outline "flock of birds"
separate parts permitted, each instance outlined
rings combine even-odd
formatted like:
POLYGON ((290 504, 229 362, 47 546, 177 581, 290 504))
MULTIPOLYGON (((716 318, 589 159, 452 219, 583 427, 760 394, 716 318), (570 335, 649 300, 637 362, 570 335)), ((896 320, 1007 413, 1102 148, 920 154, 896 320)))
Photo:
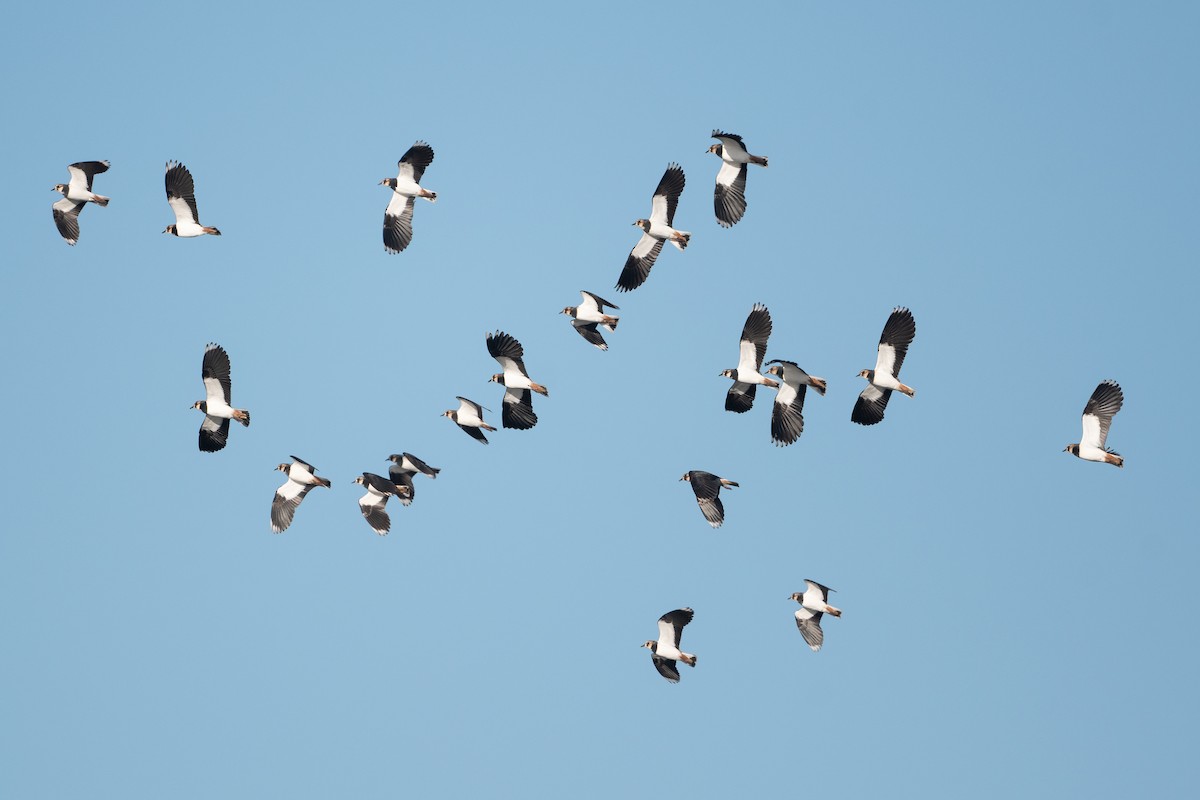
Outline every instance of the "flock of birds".
MULTIPOLYGON (((743 414, 752 408, 759 385, 776 390, 771 417, 771 439, 778 447, 794 444, 804 431, 803 407, 808 387, 824 396, 826 380, 809 374, 794 361, 777 359, 764 363, 772 322, 767 306, 755 303, 740 333, 738 365, 719 374, 733 381, 725 396, 725 410, 743 414)), ((675 212, 686 181, 681 165, 670 163, 652 195, 650 216, 633 222, 641 231, 614 286, 621 293, 643 285, 667 241, 684 252, 692 234, 674 227, 675 212)), ((907 308, 896 307, 885 322, 877 347, 875 366, 858 374, 867 381, 852 409, 851 422, 871 426, 882 422, 893 391, 914 397, 916 391, 899 380, 900 370, 917 331, 914 317, 907 308)), ((384 216, 383 241, 387 253, 401 253, 412 242, 414 204, 418 197, 435 203, 438 194, 419 185, 435 154, 429 144, 418 140, 399 160, 397 177, 380 181, 392 191, 384 216)), ((538 424, 531 400, 534 393, 549 397, 549 390, 529 377, 522 343, 504 331, 486 334, 485 345, 502 370, 489 378, 504 387, 500 419, 505 429, 528 430, 538 424)), ((232 406, 230 358, 221 345, 209 343, 202 357, 202 377, 206 397, 192 406, 205 414, 197 437, 201 452, 218 452, 227 445, 231 420, 248 427, 251 413, 232 406)), ((385 505, 393 497, 407 507, 415 497, 414 477, 419 474, 435 479, 440 470, 408 452, 391 455, 388 477, 365 471, 353 481, 366 491, 358 503, 365 521, 380 536, 389 533, 391 523, 385 505)), ((707 150, 721 159, 714 191, 714 212, 719 225, 729 229, 741 220, 747 208, 745 190, 748 165, 767 167, 768 158, 750 154, 740 136, 714 129, 717 142, 707 150)), ((1080 459, 1123 467, 1123 457, 1106 446, 1111 422, 1124 403, 1119 384, 1108 379, 1098 385, 1083 410, 1081 440, 1064 449, 1080 459)), ((88 203, 107 207, 111 198, 93 192, 94 178, 110 169, 109 161, 85 161, 69 165, 70 182, 52 187, 63 196, 52 205, 53 219, 62 238, 72 247, 79 241, 79 214, 88 203)), ((272 531, 280 534, 292 524, 295 513, 311 488, 332 486, 312 465, 295 456, 277 466, 287 479, 275 492, 269 517, 272 531)), ((171 161, 166 164, 165 190, 176 221, 162 231, 183 238, 222 234, 219 229, 200 224, 193 177, 183 164, 171 161)), ((681 650, 682 630, 695 616, 691 608, 679 608, 659 617, 657 639, 645 642, 656 670, 670 682, 679 682, 678 662, 695 667, 696 656, 681 650)), ((600 329, 614 334, 620 319, 605 312, 619 307, 591 292, 581 291, 582 303, 562 310, 583 340, 603 351, 609 348, 600 329)), ((828 604, 830 588, 806 578, 806 589, 789 597, 800 605, 794 616, 801 636, 814 653, 823 647, 822 615, 841 616, 842 611, 828 604)), ((738 487, 738 482, 704 471, 690 470, 679 479, 689 483, 704 518, 715 529, 725 520, 720 489, 738 487)), ((459 395, 459 407, 443 414, 479 443, 489 444, 485 433, 498 430, 485 421, 485 406, 459 395)))

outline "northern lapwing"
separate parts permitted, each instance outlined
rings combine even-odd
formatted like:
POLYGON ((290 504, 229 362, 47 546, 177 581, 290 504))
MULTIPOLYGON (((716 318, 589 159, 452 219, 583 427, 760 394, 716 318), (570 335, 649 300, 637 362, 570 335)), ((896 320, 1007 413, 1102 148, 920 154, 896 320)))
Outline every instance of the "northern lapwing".
POLYGON ((664 614, 658 621, 659 635, 657 640, 648 640, 641 646, 650 650, 652 654, 652 662, 659 674, 672 683, 680 682, 680 674, 677 668, 677 661, 682 661, 689 666, 694 667, 697 659, 695 655, 684 652, 680 649, 682 629, 693 620, 694 613, 691 608, 682 608, 664 614))
POLYGON ((896 307, 886 322, 879 341, 876 366, 873 370, 862 370, 858 376, 867 379, 869 385, 861 391, 852 412, 852 422, 863 425, 874 425, 883 420, 886 407, 893 390, 897 390, 911 397, 915 396, 915 390, 899 381, 898 377, 908 349, 915 336, 916 329, 914 317, 906 307, 896 307))
POLYGON ((492 375, 489 380, 506 387, 502 409, 502 423, 504 427, 523 430, 531 428, 538 422, 532 407, 530 391, 549 396, 546 387, 533 381, 529 376, 523 361, 523 348, 520 342, 506 332, 498 331, 486 335, 487 352, 502 366, 503 372, 492 375))
POLYGON ((707 471, 693 470, 684 474, 679 480, 689 482, 704 516, 712 528, 719 528, 724 520, 724 508, 719 496, 720 488, 725 487, 739 487, 738 483, 720 477, 707 471))
POLYGON ((437 477, 440 468, 431 467, 419 458, 406 452, 401 454, 392 454, 387 458, 393 464, 389 469, 389 479, 398 486, 408 487, 408 495, 400 499, 403 505, 408 506, 415 497, 415 488, 412 479, 417 473, 425 474, 432 479, 437 477))
POLYGON ((231 407, 231 375, 229 355, 219 344, 209 343, 206 347, 202 363, 202 378, 207 398, 194 403, 192 407, 206 413, 199 431, 199 450, 206 452, 217 452, 226 446, 231 418, 246 427, 250 425, 250 415, 248 411, 231 407))
POLYGON ((778 388, 779 384, 759 373, 766 352, 768 339, 772 329, 772 322, 767 306, 756 303, 747 318, 740 338, 738 367, 721 371, 720 376, 729 378, 734 381, 726 395, 725 410, 743 414, 752 407, 757 385, 765 385, 772 388, 778 388))
POLYGON ((769 362, 767 373, 779 377, 781 384, 778 389, 773 406, 771 426, 772 441, 778 446, 785 446, 794 443, 804 430, 803 408, 807 387, 811 386, 820 396, 825 394, 827 385, 825 379, 808 374, 794 362, 776 359, 769 362))
POLYGON ((353 483, 363 486, 367 493, 359 500, 359 508, 370 527, 379 535, 386 535, 390 529, 390 519, 385 509, 388 498, 394 496, 403 499, 408 493, 407 487, 399 487, 387 479, 375 474, 365 472, 359 477, 354 479, 353 483))
POLYGON ((107 171, 110 166, 110 161, 89 161, 74 163, 68 166, 70 178, 68 184, 56 184, 52 189, 64 196, 52 204, 52 213, 58 231, 67 244, 73 246, 77 243, 80 233, 78 222, 79 213, 87 203, 91 202, 101 206, 107 206, 110 201, 109 197, 96 194, 92 190, 94 176, 107 171))
POLYGON ((603 313, 605 306, 619 311, 619 307, 589 292, 581 290, 582 302, 579 306, 564 308, 561 313, 571 316, 574 328, 586 341, 604 352, 608 346, 598 328, 603 327, 614 333, 620 318, 603 313))
POLYGON ((489 442, 482 431, 496 431, 497 429, 483 421, 482 413, 485 407, 460 396, 456 396, 460 403, 458 410, 446 410, 442 416, 448 417, 464 431, 477 440, 486 445, 489 442))
POLYGON ((718 139, 721 143, 712 145, 707 152, 716 154, 722 161, 722 165, 717 175, 714 196, 714 208, 719 225, 728 228, 740 221, 746 210, 745 189, 748 163, 768 167, 768 158, 749 154, 741 136, 714 129, 711 136, 718 139))
POLYGON ((652 198, 652 211, 649 219, 639 219, 632 224, 642 229, 642 234, 629 255, 616 286, 618 291, 629 291, 637 288, 643 284, 662 249, 664 241, 668 241, 682 251, 686 248, 690 240, 690 232, 673 229, 673 221, 677 205, 685 184, 685 174, 679 164, 671 163, 662 177, 652 198))
POLYGON ((284 484, 276 490, 271 509, 271 528, 274 533, 281 533, 290 526, 296 510, 310 489, 317 486, 328 487, 332 485, 328 479, 314 475, 317 469, 292 454, 292 463, 280 463, 276 469, 285 473, 287 478, 284 484))
POLYGON ((1123 393, 1121 388, 1115 381, 1105 380, 1098 385, 1089 399, 1082 414, 1082 433, 1080 442, 1067 445, 1064 451, 1084 460, 1112 464, 1119 468, 1123 468, 1123 457, 1106 446, 1107 437, 1113 418, 1123 407, 1123 393))
POLYGON ((197 237, 206 234, 220 236, 221 232, 216 227, 202 226, 199 222, 197 205, 194 195, 194 182, 190 171, 179 162, 168 161, 166 165, 165 186, 168 202, 176 218, 175 224, 168 225, 162 233, 169 233, 177 237, 186 238, 197 237))
POLYGON ((828 593, 834 590, 805 578, 806 591, 794 593, 788 598, 797 602, 802 606, 795 612, 795 621, 800 632, 805 641, 814 652, 820 651, 823 642, 823 631, 820 624, 821 617, 825 612, 839 618, 843 611, 828 604, 828 593))
POLYGON ((379 184, 389 186, 393 192, 386 209, 383 230, 383 240, 386 252, 393 254, 401 252, 410 244, 413 235, 412 222, 415 198, 420 197, 435 203, 438 194, 421 187, 419 183, 425 170, 434 159, 434 150, 424 141, 418 141, 407 150, 398 163, 398 177, 382 179, 379 184))

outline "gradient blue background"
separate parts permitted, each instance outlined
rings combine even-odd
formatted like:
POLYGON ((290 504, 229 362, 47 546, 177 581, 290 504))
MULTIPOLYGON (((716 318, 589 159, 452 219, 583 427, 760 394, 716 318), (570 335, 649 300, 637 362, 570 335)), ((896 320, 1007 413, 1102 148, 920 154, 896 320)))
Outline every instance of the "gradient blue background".
POLYGON ((371 797, 1173 797, 1195 791, 1197 707, 1195 457, 1199 11, 1190 3, 606 3, 590 7, 380 3, 21 4, 0 31, 5 119, 3 376, 0 793, 12 798, 371 797), (754 301, 768 304, 775 322, 767 358, 790 358, 830 382, 827 397, 809 396, 803 439, 782 450, 769 442, 769 392, 743 417, 722 411, 741 326, 754 301), (483 448, 439 416, 461 394, 500 410, 483 334, 501 328, 523 341, 532 377, 551 387, 532 432, 501 431, 483 448), (668 161, 688 174, 676 222, 695 234, 687 253, 667 248, 644 287, 626 296, 612 288, 668 161), (892 306, 911 306, 919 329, 902 374, 918 395, 894 398, 883 425, 862 429, 848 415, 892 306), (360 518, 352 479, 405 449, 442 468, 381 539, 360 518), (416 138, 437 151, 424 180, 440 200, 416 207, 414 243, 397 257, 382 250, 383 179, 416 138), (232 355, 234 402, 254 415, 215 456, 196 451, 201 353, 212 340, 232 355), (739 132, 772 166, 749 173, 747 217, 726 231, 712 217, 712 127, 739 132), (1109 443, 1128 458, 1122 471, 1065 455, 1090 392, 1107 377, 1126 391, 1109 443), (95 188, 113 203, 83 211, 79 246, 64 246, 49 211, 68 162, 111 159, 95 188), (700 662, 671 687, 639 649, 661 613, 687 604, 697 612, 683 642, 700 662), (172 220, 161 183, 165 161, 179 158, 194 172, 201 219, 225 235, 185 241, 158 233, 172 220), (334 487, 312 492, 283 536, 267 527, 277 465, 293 453, 316 465, 334 487), (587 346, 558 313, 582 288, 620 303, 622 321, 606 354, 587 346), (810 577, 838 589, 822 653, 803 646, 787 598, 810 577), (722 530, 707 528, 681 473, 702 468, 736 480, 722 530))

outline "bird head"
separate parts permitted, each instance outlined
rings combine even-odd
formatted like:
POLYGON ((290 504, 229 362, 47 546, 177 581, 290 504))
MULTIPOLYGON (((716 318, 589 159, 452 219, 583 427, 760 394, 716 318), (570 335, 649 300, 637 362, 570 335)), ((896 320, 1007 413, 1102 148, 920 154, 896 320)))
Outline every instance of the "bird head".
POLYGON ((395 190, 397 183, 397 178, 385 178, 379 182, 379 185, 386 185, 395 190))
POLYGON ((645 232, 649 232, 650 228, 650 221, 646 219, 639 219, 632 223, 635 226, 641 227, 645 232))
POLYGON ((735 370, 731 369, 727 369, 718 374, 719 376, 734 379, 736 379, 736 374, 735 370))
POLYGON ((280 463, 276 468, 277 471, 288 472, 291 465, 286 463, 280 463))
POLYGON ((441 416, 449 418, 456 422, 457 414, 457 410, 446 410, 441 416))
POLYGON ((360 475, 360 476, 355 478, 353 482, 355 484, 364 485, 365 487, 365 482, 364 477, 360 475))
POLYGON ((1064 448, 1064 452, 1068 452, 1075 456, 1079 456, 1079 449, 1080 445, 1077 443, 1072 443, 1074 444, 1069 444, 1064 448))
POLYGON ((207 405, 206 401, 196 401, 191 407, 191 408, 200 410, 206 413, 207 411, 207 405))
POLYGON ((723 150, 723 148, 721 144, 713 144, 706 152, 715 154, 721 157, 723 150))
POLYGON ((177 235, 177 230, 175 224, 171 224, 166 227, 161 233, 169 233, 173 235, 177 235))
POLYGON ((682 481, 686 481, 690 482, 690 471, 688 472, 683 474, 683 476, 678 480, 682 481))
POLYGON ((568 315, 575 316, 577 311, 577 307, 566 307, 559 313, 568 315))
POLYGON ((493 375, 489 378, 489 382, 493 382, 497 383, 501 385, 506 385, 505 383, 503 374, 498 373, 493 375))
POLYGON ((653 653, 656 649, 657 642, 653 640, 648 640, 643 644, 639 647, 650 649, 653 653))
POLYGON ((57 184, 51 189, 65 196, 67 192, 67 186, 63 184, 57 184))
POLYGON ((391 462, 396 464, 400 464, 403 459, 403 455, 393 454, 388 456, 387 460, 391 462))
POLYGON ((775 375, 782 378, 783 373, 783 369, 781 365, 773 365, 767 369, 767 374, 775 375))
POLYGON ((798 602, 802 602, 803 598, 802 593, 796 592, 791 595, 789 599, 798 602))
POLYGON ((868 380, 872 379, 874 375, 874 371, 864 369, 858 373, 858 377, 864 378, 868 380))

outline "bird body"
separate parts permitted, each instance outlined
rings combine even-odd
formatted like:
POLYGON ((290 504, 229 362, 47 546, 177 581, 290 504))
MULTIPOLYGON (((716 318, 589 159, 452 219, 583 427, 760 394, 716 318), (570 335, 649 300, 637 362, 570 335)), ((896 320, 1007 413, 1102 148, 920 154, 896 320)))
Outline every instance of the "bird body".
POLYGON ((678 164, 671 163, 661 178, 652 198, 652 211, 649 219, 638 219, 632 224, 641 228, 643 233, 628 257, 616 287, 620 291, 629 291, 638 287, 645 282, 662 248, 664 241, 669 241, 682 251, 686 248, 690 240, 691 232, 678 230, 673 227, 674 214, 685 183, 685 174, 678 164))
POLYGON ((219 344, 211 343, 206 346, 202 364, 202 379, 206 392, 206 399, 194 403, 192 408, 199 409, 206 415, 199 432, 199 449, 205 452, 215 452, 224 448, 227 441, 230 419, 235 420, 247 428, 250 423, 250 414, 247 410, 234 408, 231 404, 231 372, 228 354, 219 344))
POLYGON ((694 613, 691 608, 682 608, 664 614, 658 621, 659 635, 657 640, 648 640, 641 646, 651 650, 653 663, 657 671, 670 682, 677 683, 680 677, 676 664, 679 660, 692 667, 696 666, 697 656, 684 652, 680 647, 683 628, 693 619, 694 613))
POLYGON ((192 238, 207 234, 220 236, 221 232, 215 227, 200 225, 198 217, 198 208, 194 194, 194 180, 189 170, 182 163, 167 161, 164 181, 168 202, 176 218, 175 224, 169 225, 162 231, 181 238, 192 238))
POLYGON ((742 137, 716 130, 710 134, 721 142, 709 148, 708 152, 716 154, 723 162, 716 179, 714 194, 714 209, 719 224, 723 227, 733 227, 744 215, 747 205, 744 193, 745 189, 748 163, 765 167, 769 164, 767 158, 750 154, 745 148, 742 137))
POLYGON ((883 420, 886 407, 892 391, 899 391, 911 397, 915 396, 915 390, 899 381, 898 376, 909 346, 915 337, 916 326, 913 316, 907 308, 896 306, 885 324, 877 350, 876 367, 872 370, 862 370, 858 375, 868 380, 868 386, 861 392, 852 412, 852 422, 864 425, 873 425, 883 420))
POLYGON ((296 510, 306 495, 313 487, 320 486, 328 488, 332 485, 329 480, 315 475, 315 468, 293 455, 291 464, 281 462, 276 469, 286 473, 287 479, 274 495, 271 512, 271 526, 274 533, 281 533, 290 526, 296 510))
POLYGON ((1084 460, 1111 464, 1119 468, 1123 467, 1123 457, 1106 447, 1107 436, 1114 416, 1123 407, 1123 393, 1120 386, 1113 380, 1105 380, 1098 385, 1086 405, 1082 417, 1082 433, 1080 442, 1067 445, 1064 451, 1084 460))

